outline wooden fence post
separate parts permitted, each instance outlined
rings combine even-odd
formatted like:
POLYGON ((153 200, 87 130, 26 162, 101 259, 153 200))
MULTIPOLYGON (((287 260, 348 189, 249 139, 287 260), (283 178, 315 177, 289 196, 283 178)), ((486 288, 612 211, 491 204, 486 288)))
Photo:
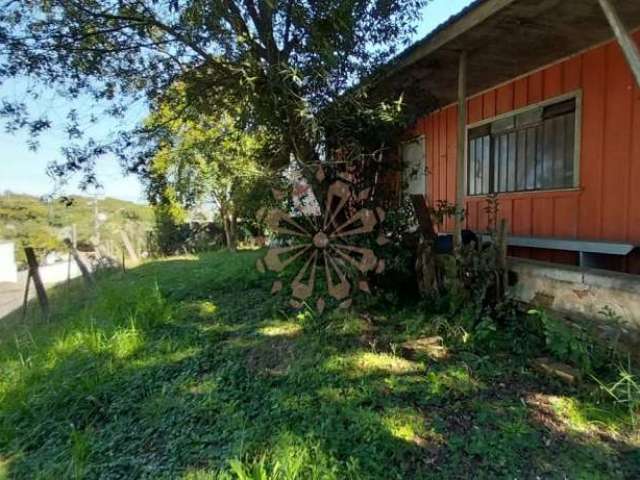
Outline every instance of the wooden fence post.
POLYGON ((31 275, 30 270, 28 270, 23 301, 22 316, 22 318, 23 322, 26 318, 28 303, 29 292, 31 280, 31 275))
POLYGON ((80 270, 84 280, 86 284, 92 287, 96 284, 95 283, 93 276, 90 271, 84 263, 77 250, 69 239, 65 239, 65 243, 69 250, 71 255, 74 259, 80 270))
POLYGON ((138 257, 132 243, 131 242, 127 234, 124 230, 120 230, 120 234, 124 245, 127 250, 128 254, 130 258, 134 263, 138 263, 138 257))
POLYGON ((28 278, 31 277, 35 287, 38 299, 44 317, 47 321, 49 318, 49 304, 45 288, 39 274, 39 267, 36 255, 32 247, 25 247, 24 249, 29 269, 28 278))
POLYGON ((67 289, 69 289, 71 281, 71 264, 72 258, 71 253, 68 254, 67 265, 67 280, 66 285, 67 289))

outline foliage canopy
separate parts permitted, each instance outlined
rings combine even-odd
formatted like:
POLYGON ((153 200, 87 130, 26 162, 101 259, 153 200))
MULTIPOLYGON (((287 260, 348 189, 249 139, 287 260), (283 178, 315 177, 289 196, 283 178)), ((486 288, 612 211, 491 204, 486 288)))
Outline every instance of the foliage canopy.
MULTIPOLYGON (((212 203, 220 215, 227 239, 227 246, 233 248, 235 244, 235 228, 239 215, 254 219, 256 210, 268 201, 269 171, 259 162, 265 150, 267 136, 265 130, 243 120, 245 117, 239 109, 225 110, 205 115, 195 111, 190 116, 174 117, 171 103, 164 103, 157 108, 147 121, 147 125, 163 133, 158 138, 158 146, 149 168, 149 197, 158 214, 174 216, 171 212, 179 212, 202 203, 212 203)), ((176 85, 172 94, 184 98, 183 85, 176 85)), ((181 218, 174 218, 178 223, 181 218)))
MULTIPOLYGON (((33 78, 70 98, 90 98, 109 102, 108 114, 122 117, 130 105, 141 102, 153 108, 175 82, 180 81, 185 84, 187 103, 204 112, 224 104, 232 97, 235 103, 244 102, 257 122, 278 138, 270 157, 280 166, 287 164, 292 153, 299 162, 309 162, 318 157, 318 144, 322 136, 320 113, 354 83, 373 72, 408 41, 415 21, 427 0, 127 0, 30 0, 21 2, 6 0, 0 14, 0 81, 12 78, 33 78)), ((83 117, 73 108, 66 117, 70 143, 58 173, 83 170, 90 181, 94 180, 92 166, 97 158, 107 153, 116 153, 130 170, 145 173, 156 146, 139 140, 141 135, 148 140, 149 128, 144 126, 120 131, 116 143, 83 137, 83 117)), ((5 98, 0 111, 7 118, 9 128, 27 128, 34 135, 52 125, 48 116, 33 117, 24 102, 5 98)), ((173 113, 180 117, 181 109, 176 106, 173 113)))

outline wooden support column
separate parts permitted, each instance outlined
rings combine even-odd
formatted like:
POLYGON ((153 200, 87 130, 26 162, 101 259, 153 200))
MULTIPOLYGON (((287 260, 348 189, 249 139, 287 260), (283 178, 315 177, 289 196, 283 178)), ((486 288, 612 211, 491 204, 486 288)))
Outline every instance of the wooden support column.
POLYGON ((462 209, 464 209, 465 177, 466 138, 467 100, 467 54, 464 50, 460 55, 459 61, 458 84, 458 120, 457 143, 456 191, 456 203, 458 211, 456 212, 454 228, 454 245, 457 250, 462 246, 461 232, 462 230, 462 209))
POLYGON ((635 77, 637 85, 640 87, 640 53, 633 39, 628 32, 610 0, 599 0, 600 5, 613 31, 635 77))

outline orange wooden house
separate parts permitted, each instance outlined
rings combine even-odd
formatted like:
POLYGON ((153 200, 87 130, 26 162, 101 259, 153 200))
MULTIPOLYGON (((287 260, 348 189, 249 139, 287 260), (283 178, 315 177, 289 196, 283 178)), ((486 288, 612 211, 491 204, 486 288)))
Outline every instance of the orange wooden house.
MULTIPOLYGON (((497 194, 501 216, 509 221, 511 255, 541 260, 640 273, 640 169, 640 57, 636 46, 640 44, 640 0, 479 0, 403 53, 389 67, 385 81, 412 96, 428 95, 436 108, 417 122, 402 149, 405 162, 425 172, 421 180, 411 179, 408 189, 414 193, 424 193, 431 202, 442 200, 465 205, 466 217, 462 227, 481 232, 487 230, 486 196, 497 194), (463 123, 458 111, 465 110, 463 123)), ((454 230, 453 220, 443 229, 454 230)))

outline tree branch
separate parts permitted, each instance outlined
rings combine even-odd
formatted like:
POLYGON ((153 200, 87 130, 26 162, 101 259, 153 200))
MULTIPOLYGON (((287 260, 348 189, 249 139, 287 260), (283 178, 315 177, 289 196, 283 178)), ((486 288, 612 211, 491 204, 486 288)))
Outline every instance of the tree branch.
POLYGON ((76 8, 86 14, 94 18, 99 18, 123 22, 128 22, 141 25, 154 26, 159 29, 170 35, 176 40, 187 46, 194 52, 201 56, 203 60, 214 61, 214 57, 196 43, 183 35, 174 27, 159 21, 152 12, 145 8, 148 14, 148 18, 136 16, 109 13, 105 10, 101 12, 96 12, 85 6, 81 2, 77 2, 68 0, 76 8))
POLYGON ((268 61, 268 55, 265 47, 256 42, 245 21, 239 8, 233 0, 223 0, 223 4, 228 11, 229 15, 227 19, 238 36, 244 37, 252 50, 253 50, 257 57, 268 61))

